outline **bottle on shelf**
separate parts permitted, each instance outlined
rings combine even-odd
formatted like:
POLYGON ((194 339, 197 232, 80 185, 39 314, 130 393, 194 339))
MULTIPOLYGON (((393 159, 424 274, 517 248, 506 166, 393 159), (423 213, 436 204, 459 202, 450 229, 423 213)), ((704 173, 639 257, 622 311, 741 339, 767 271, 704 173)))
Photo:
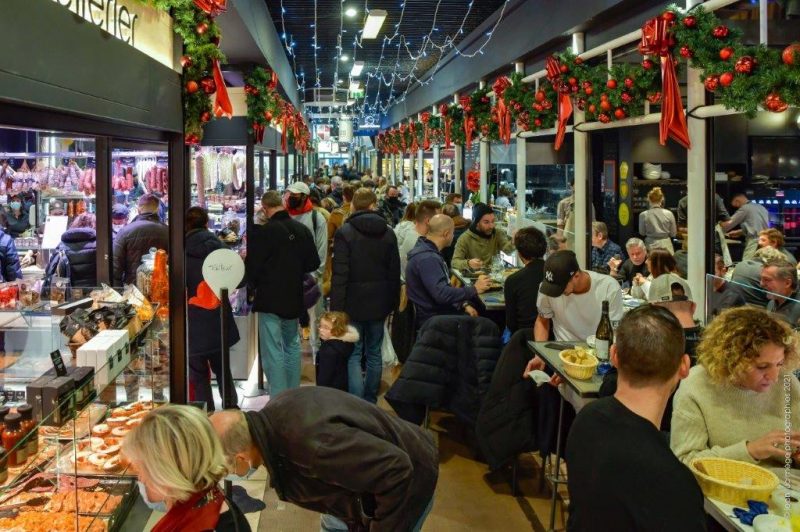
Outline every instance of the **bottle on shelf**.
POLYGON ((26 447, 20 444, 24 437, 24 431, 21 425, 21 416, 17 413, 9 413, 5 419, 5 427, 2 434, 2 445, 7 450, 8 464, 9 467, 17 467, 25 464, 27 457, 26 447))
POLYGON ((22 418, 21 424, 22 428, 25 433, 26 442, 26 449, 28 457, 34 456, 38 451, 38 428, 36 423, 33 419, 33 410, 31 405, 26 404, 17 407, 17 412, 22 418))
POLYGON ((613 343, 613 339, 614 333, 611 321, 609 315, 609 303, 607 299, 602 302, 602 313, 601 318, 596 330, 595 337, 595 348, 598 360, 604 362, 609 360, 609 351, 610 347, 613 343))
POLYGON ((1 436, 3 429, 4 431, 4 422, 5 418, 10 412, 10 411, 9 407, 5 406, 1 407, 0 408, 0 434, 1 436))

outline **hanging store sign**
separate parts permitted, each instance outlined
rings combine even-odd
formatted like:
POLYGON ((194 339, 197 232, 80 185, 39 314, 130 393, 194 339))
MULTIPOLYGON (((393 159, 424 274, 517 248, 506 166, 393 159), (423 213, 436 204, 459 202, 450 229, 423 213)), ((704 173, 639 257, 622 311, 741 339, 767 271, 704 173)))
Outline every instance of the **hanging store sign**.
POLYGON ((116 38, 144 53, 153 59, 169 67, 174 69, 173 52, 173 37, 172 20, 167 13, 144 4, 136 0, 51 0, 116 38))

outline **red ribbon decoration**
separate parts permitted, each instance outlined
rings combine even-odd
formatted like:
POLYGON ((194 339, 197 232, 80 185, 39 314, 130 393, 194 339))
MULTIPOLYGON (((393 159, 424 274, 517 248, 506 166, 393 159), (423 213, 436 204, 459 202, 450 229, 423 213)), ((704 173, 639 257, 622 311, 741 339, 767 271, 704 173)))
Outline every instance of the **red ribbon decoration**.
POLYGON ((424 125, 424 129, 423 150, 428 152, 430 149, 429 129, 428 125, 431 117, 429 112, 423 112, 421 115, 421 120, 424 125))
POLYGON ((466 137, 466 148, 468 151, 471 147, 472 137, 475 127, 475 120, 470 116, 471 110, 471 96, 462 96, 459 100, 464 113, 464 129, 466 137))
POLYGON ((213 77, 217 88, 215 96, 215 100, 213 106, 213 111, 216 117, 220 118, 221 117, 232 118, 233 114, 233 110, 232 103, 228 94, 226 86, 220 68, 219 63, 215 58, 213 61, 213 77))
POLYGON ((281 142, 282 152, 285 154, 288 150, 288 132, 290 116, 285 104, 281 114, 282 125, 282 133, 281 142))
POLYGON ((440 115, 441 115, 444 122, 445 149, 451 149, 451 134, 452 118, 448 116, 449 109, 447 104, 441 104, 439 108, 440 115))
POLYGON ((566 132, 566 125, 572 114, 573 110, 570 93, 562 90, 562 85, 560 67, 559 61, 553 56, 549 56, 546 61, 547 78, 551 83, 558 96, 558 110, 557 131, 554 146, 555 150, 559 150, 563 143, 566 132))
POLYGON ((267 83, 268 88, 274 90, 277 86, 279 81, 276 72, 273 70, 271 73, 270 81, 267 83))
POLYGON ((688 150, 691 146, 686 120, 683 109, 679 85, 677 78, 675 64, 671 49, 674 44, 674 37, 669 33, 670 21, 660 17, 656 17, 647 21, 642 28, 642 38, 639 48, 640 53, 647 55, 659 56, 661 60, 662 86, 662 109, 660 125, 660 144, 665 146, 669 136, 688 150))
POLYGON ((227 0, 193 0, 194 5, 199 9, 208 14, 213 18, 226 11, 227 0))
POLYGON ((497 97, 496 112, 500 138, 506 145, 510 145, 511 135, 511 112, 504 100, 504 92, 511 85, 507 77, 500 77, 495 82, 492 89, 497 97))
POLYGON ((254 136, 254 140, 259 144, 263 143, 263 139, 265 131, 265 127, 257 122, 254 122, 252 126, 254 136))
POLYGON ((415 122, 411 121, 410 120, 408 129, 412 137, 412 143, 410 148, 412 153, 416 154, 419 149, 418 139, 417 138, 415 122))

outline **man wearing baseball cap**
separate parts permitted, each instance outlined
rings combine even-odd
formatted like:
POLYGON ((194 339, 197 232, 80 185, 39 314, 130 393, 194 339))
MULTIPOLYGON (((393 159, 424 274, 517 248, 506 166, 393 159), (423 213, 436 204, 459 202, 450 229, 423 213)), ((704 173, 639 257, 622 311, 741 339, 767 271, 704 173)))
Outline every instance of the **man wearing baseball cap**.
MULTIPOLYGON (((325 269, 326 259, 328 250, 327 225, 326 219, 315 210, 309 197, 311 192, 307 184, 302 181, 296 181, 288 186, 284 198, 284 205, 290 216, 307 227, 312 233, 320 260, 320 266, 312 274, 321 288, 322 277, 325 269)), ((315 357, 318 346, 318 328, 315 321, 323 312, 322 298, 319 298, 316 304, 308 310, 310 333, 312 351, 315 357)))
MULTIPOLYGON (((548 341, 552 324, 556 341, 582 342, 595 333, 598 324, 601 318, 603 301, 609 301, 609 316, 612 321, 619 321, 623 315, 622 295, 619 283, 611 276, 591 271, 581 270, 574 252, 567 249, 551 254, 544 263, 544 277, 540 285, 537 303, 538 315, 534 324, 534 341, 548 341)), ((544 361, 536 355, 529 363, 524 374, 534 369, 544 369, 544 361)))
POLYGON ((695 361, 695 349, 700 340, 703 328, 695 322, 694 315, 696 308, 696 304, 693 300, 691 290, 686 280, 674 273, 663 274, 651 281, 650 290, 648 294, 648 302, 665 307, 679 320, 683 328, 686 341, 686 352, 690 357, 693 365, 695 361))

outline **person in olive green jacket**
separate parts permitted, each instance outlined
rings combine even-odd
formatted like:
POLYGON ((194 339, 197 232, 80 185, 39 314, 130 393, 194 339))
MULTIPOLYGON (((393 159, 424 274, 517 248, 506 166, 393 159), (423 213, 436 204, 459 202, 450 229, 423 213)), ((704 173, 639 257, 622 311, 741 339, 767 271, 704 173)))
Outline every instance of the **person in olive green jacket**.
POLYGON ((468 230, 461 235, 456 244, 451 264, 452 268, 463 270, 468 268, 477 269, 489 264, 492 258, 501 251, 509 253, 513 251, 513 241, 503 232, 495 231, 495 216, 490 206, 479 202, 473 209, 473 221, 468 230))

